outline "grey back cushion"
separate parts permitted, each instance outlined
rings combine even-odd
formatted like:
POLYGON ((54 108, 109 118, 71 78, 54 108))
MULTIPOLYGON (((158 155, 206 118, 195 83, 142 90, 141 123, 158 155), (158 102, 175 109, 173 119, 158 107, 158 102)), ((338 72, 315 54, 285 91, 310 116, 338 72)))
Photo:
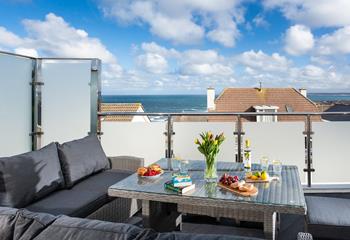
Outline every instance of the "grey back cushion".
POLYGON ((0 206, 15 207, 19 208, 24 207, 32 202, 45 196, 51 193, 63 185, 64 181, 58 156, 57 147, 56 143, 52 143, 39 150, 23 154, 10 157, 6 157, 0 158, 0 206))
POLYGON ((109 162, 107 158, 97 137, 93 135, 84 138, 64 143, 58 146, 59 152, 59 156, 61 161, 63 173, 65 178, 66 186, 71 187, 78 181, 94 173, 101 171, 101 170, 109 168, 109 162))

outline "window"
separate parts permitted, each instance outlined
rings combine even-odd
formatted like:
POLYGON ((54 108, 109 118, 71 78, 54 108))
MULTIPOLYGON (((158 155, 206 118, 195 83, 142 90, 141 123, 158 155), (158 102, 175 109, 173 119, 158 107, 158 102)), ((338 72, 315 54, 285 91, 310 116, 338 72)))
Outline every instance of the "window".
MULTIPOLYGON (((277 111, 279 107, 275 106, 268 106, 262 105, 264 106, 254 106, 255 111, 258 113, 272 113, 277 112, 277 111)), ((256 121, 259 122, 277 122, 277 116, 265 115, 258 115, 260 116, 256 116, 256 121)))
POLYGON ((288 112, 293 112, 294 111, 292 106, 288 105, 285 105, 287 113, 288 112))

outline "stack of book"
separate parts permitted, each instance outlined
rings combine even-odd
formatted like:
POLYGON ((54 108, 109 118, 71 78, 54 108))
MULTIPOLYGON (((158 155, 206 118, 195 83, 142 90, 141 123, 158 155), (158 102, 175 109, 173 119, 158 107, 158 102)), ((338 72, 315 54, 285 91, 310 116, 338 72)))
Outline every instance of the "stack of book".
POLYGON ((165 183, 165 188, 169 190, 174 191, 181 194, 185 193, 195 188, 195 184, 192 183, 192 181, 191 177, 187 174, 174 174, 171 180, 165 183))

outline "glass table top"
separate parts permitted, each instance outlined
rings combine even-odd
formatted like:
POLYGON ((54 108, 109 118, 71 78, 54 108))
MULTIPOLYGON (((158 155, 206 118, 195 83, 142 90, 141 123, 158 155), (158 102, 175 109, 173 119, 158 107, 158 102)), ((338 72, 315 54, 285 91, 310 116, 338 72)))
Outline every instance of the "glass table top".
MULTIPOLYGON (((285 206, 286 207, 306 209, 305 199, 299 177, 297 166, 283 166, 279 180, 274 180, 268 183, 253 183, 258 189, 258 195, 251 197, 244 197, 225 190, 218 187, 216 183, 206 183, 204 179, 204 172, 205 162, 194 160, 188 162, 189 173, 195 186, 195 189, 181 195, 197 198, 216 199, 231 201, 249 202, 257 204, 285 206)), ((172 167, 178 164, 178 160, 162 159, 157 162, 165 171, 163 175, 155 179, 150 179, 139 177, 136 173, 111 186, 110 189, 149 193, 155 193, 160 195, 180 195, 177 193, 164 188, 164 183, 171 179, 172 171, 168 164, 172 167)), ((244 171, 240 170, 242 164, 230 162, 218 162, 218 177, 227 172, 231 175, 238 175, 242 180, 244 177, 244 171)), ((260 170, 260 165, 253 163, 252 170, 260 170)), ((271 165, 269 169, 269 174, 273 176, 271 165)))

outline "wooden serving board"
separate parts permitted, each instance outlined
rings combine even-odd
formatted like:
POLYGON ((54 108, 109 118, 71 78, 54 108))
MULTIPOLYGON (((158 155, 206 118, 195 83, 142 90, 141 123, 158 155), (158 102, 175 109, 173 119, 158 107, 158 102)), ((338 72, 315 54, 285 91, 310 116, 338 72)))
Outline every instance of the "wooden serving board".
POLYGON ((266 183, 270 182, 274 180, 278 180, 280 178, 273 176, 275 177, 269 177, 268 179, 264 180, 261 179, 253 180, 249 178, 245 178, 245 182, 248 183, 266 183))
POLYGON ((226 190, 242 196, 248 197, 255 196, 258 194, 258 189, 254 186, 253 190, 245 192, 241 191, 240 191, 237 189, 233 189, 227 186, 220 183, 218 183, 218 186, 226 190))

